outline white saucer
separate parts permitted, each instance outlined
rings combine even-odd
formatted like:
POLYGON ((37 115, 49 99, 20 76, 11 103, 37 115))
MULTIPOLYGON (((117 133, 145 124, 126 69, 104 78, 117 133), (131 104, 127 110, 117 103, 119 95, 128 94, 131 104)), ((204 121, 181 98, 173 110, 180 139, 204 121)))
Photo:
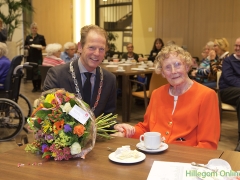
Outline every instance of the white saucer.
POLYGON ((108 156, 110 160, 118 163, 125 163, 123 164, 135 163, 143 161, 146 157, 146 155, 144 153, 140 152, 139 153, 140 157, 136 158, 132 158, 124 159, 122 160, 117 158, 115 154, 115 152, 111 152, 113 153, 109 154, 109 156, 108 156))
POLYGON ((152 150, 148 149, 145 148, 145 145, 144 147, 140 141, 136 146, 139 150, 150 153, 154 153, 164 151, 167 149, 168 149, 168 145, 165 143, 161 143, 161 146, 157 149, 152 150))
POLYGON ((102 64, 109 64, 109 62, 102 62, 102 64))
POLYGON ((126 70, 118 70, 118 69, 115 71, 120 72, 124 72, 126 70))
POLYGON ((150 70, 155 70, 155 68, 153 67, 149 67, 150 70))
POLYGON ((145 69, 143 68, 131 68, 131 70, 136 71, 145 71, 145 69))

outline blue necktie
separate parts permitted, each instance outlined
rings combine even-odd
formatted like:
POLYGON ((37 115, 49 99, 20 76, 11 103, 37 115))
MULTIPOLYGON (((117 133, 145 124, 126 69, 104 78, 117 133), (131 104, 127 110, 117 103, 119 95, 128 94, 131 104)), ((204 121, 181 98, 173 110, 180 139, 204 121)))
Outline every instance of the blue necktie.
POLYGON ((83 87, 83 99, 90 107, 91 97, 91 84, 90 80, 92 73, 87 72, 85 73, 84 74, 86 78, 86 80, 83 87))

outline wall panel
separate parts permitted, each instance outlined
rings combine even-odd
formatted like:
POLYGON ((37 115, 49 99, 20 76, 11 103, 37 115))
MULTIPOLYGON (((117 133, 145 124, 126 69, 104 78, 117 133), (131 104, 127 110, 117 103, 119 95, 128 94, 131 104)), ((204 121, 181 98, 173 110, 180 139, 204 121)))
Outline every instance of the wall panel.
POLYGON ((46 42, 47 44, 52 43, 59 43, 63 45, 65 43, 69 41, 73 41, 73 30, 72 9, 72 0, 61 0, 63 1, 55 0, 32 0, 33 7, 35 8, 35 11, 33 19, 38 25, 39 31, 38 29, 39 34, 41 34, 45 36, 46 42))
MULTIPOLYGON (((203 47, 207 41, 217 38, 226 37, 230 44, 230 50, 232 53, 232 46, 236 37, 240 36, 240 32, 236 30, 240 28, 240 11, 237 10, 240 6, 240 1, 238 0, 182 0, 181 1, 175 0, 162 0, 155 4, 161 9, 163 9, 162 18, 164 20, 156 21, 156 28, 161 28, 156 30, 156 34, 164 39, 165 42, 170 39, 176 41, 178 45, 182 45, 186 46, 188 51, 194 56, 202 57, 200 55, 203 47)), ((156 13, 156 19, 159 18, 160 13, 156 13)))

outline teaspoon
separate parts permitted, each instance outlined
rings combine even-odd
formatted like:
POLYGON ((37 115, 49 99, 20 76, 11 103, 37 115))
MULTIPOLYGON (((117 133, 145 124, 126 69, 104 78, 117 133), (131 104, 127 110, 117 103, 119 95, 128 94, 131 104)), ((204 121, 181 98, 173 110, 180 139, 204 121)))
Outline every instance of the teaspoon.
POLYGON ((191 165, 193 166, 202 167, 210 170, 216 172, 219 170, 215 169, 217 170, 213 169, 212 169, 204 165, 198 164, 194 162, 192 162, 191 165))

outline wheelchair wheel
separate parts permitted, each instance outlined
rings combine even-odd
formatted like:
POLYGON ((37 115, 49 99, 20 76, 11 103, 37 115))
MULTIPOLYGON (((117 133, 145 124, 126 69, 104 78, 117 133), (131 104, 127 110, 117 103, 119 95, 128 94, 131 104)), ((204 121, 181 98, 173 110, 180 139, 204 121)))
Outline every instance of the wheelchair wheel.
POLYGON ((19 104, 25 117, 25 121, 28 117, 30 117, 32 113, 32 107, 30 102, 24 95, 20 94, 19 95, 18 104, 19 104))
POLYGON ((25 123, 25 119, 24 117, 21 109, 17 103, 11 100, 3 98, 0 98, 0 141, 4 141, 13 139, 16 136, 21 132, 25 123))

